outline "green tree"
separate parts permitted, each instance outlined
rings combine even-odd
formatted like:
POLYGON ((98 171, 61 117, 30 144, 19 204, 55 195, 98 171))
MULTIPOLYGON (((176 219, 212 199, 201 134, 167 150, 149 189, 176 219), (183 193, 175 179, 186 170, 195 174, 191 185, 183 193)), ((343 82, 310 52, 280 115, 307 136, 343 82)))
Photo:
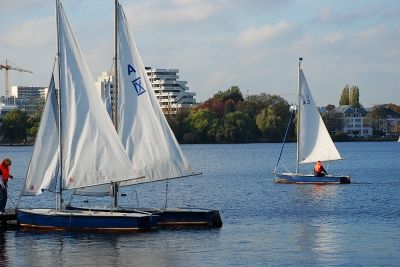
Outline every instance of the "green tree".
POLYGON ((30 126, 28 121, 29 117, 26 111, 22 111, 18 109, 13 109, 10 113, 6 115, 0 128, 2 134, 2 138, 10 140, 10 144, 17 140, 26 141, 27 137, 27 130, 30 126))
POLYGON ((185 120, 184 118, 184 123, 188 125, 191 129, 192 133, 198 136, 200 141, 215 141, 215 134, 219 123, 219 119, 218 119, 216 114, 208 109, 201 109, 197 111, 192 110, 189 116, 185 120))
POLYGON ((224 117, 229 113, 231 113, 235 111, 235 108, 233 102, 230 100, 229 99, 226 103, 226 104, 224 112, 224 117))
POLYGON ((350 88, 349 99, 349 105, 359 108, 360 107, 359 98, 359 88, 357 86, 353 86, 350 88))
POLYGON ((226 100, 231 100, 235 103, 238 103, 239 101, 243 101, 244 99, 239 87, 237 86, 232 86, 232 87, 228 89, 229 90, 222 92, 223 91, 219 91, 215 94, 214 94, 213 98, 216 98, 224 102, 228 101, 226 100))
POLYGON ((340 98, 339 105, 348 105, 350 104, 349 95, 349 87, 347 84, 342 91, 341 97, 340 98))
MULTIPOLYGON (((278 114, 284 122, 285 128, 290 117, 289 104, 286 100, 281 97, 277 95, 273 95, 262 93, 259 95, 250 95, 246 101, 240 102, 236 105, 236 110, 241 111, 249 115, 249 116, 252 121, 252 132, 257 135, 262 135, 261 131, 256 122, 256 117, 265 109, 272 108, 275 114, 278 114)), ((295 136, 294 127, 292 123, 289 134, 289 135, 293 137, 295 136)))
POLYGON ((384 105, 374 105, 376 106, 372 107, 370 113, 368 113, 364 120, 364 126, 371 127, 373 130, 373 135, 382 135, 381 130, 380 132, 380 127, 379 123, 381 119, 386 119, 386 114, 383 108, 384 108, 384 105))
POLYGON ((286 128, 285 123, 280 116, 275 115, 274 110, 271 108, 265 108, 256 118, 256 122, 263 135, 263 137, 272 141, 280 141, 283 139, 285 128, 286 128))
MULTIPOLYGON (((238 111, 233 111, 235 112, 230 112, 225 115, 222 122, 223 126, 223 134, 225 138, 226 142, 235 142, 244 143, 253 141, 253 135, 251 131, 251 120, 248 115, 242 112, 238 111)), ((218 129, 221 130, 221 128, 218 129)))
POLYGON ((335 133, 341 131, 341 129, 343 129, 346 124, 346 121, 344 116, 343 118, 343 114, 339 112, 335 112, 334 108, 329 107, 331 108, 328 109, 327 107, 327 111, 321 115, 322 118, 327 129, 330 134, 335 133))
POLYGON ((190 131, 190 127, 186 124, 185 125, 184 120, 188 117, 190 113, 190 109, 186 108, 182 108, 177 111, 177 113, 170 116, 166 116, 166 118, 170 127, 174 134, 176 139, 180 142, 183 140, 183 136, 189 132, 190 131))
POLYGON ((27 131, 28 135, 34 138, 36 138, 37 133, 39 128, 43 110, 44 106, 42 105, 38 107, 34 115, 32 116, 28 119, 28 123, 30 124, 30 128, 27 131))

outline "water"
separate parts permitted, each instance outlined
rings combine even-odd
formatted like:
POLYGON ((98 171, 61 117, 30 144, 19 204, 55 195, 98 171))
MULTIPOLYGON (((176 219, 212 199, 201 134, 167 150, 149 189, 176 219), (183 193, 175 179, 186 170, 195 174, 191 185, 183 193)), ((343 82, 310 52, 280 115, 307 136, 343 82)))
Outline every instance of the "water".
MULTIPOLYGON (((9 226, 0 233, 0 265, 13 266, 147 266, 398 266, 400 259, 400 168, 398 163, 400 144, 393 142, 362 142, 358 143, 336 143, 338 150, 347 160, 325 165, 328 173, 350 174, 352 181, 351 185, 295 185, 274 183, 271 175, 281 148, 281 144, 181 145, 195 171, 203 171, 203 176, 168 181, 168 207, 191 206, 219 209, 223 222, 223 227, 219 229, 168 229, 145 233, 129 232, 63 231, 48 231, 24 230, 9 226)), ((165 182, 158 182, 124 189, 127 196, 119 199, 122 204, 134 203, 142 206, 165 207, 165 182)), ((15 204, 22 186, 32 147, 0 147, 0 157, 9 157, 13 160, 12 169, 15 179, 10 181, 10 194, 15 204)), ((287 144, 282 158, 287 169, 294 170, 294 144, 287 144)), ((53 202, 51 196, 44 196, 44 200, 37 201, 42 197, 27 199, 28 204, 44 204, 50 207, 53 202)), ((108 199, 92 200, 101 203, 108 199)), ((14 207, 9 200, 8 207, 14 207)), ((76 197, 77 202, 84 200, 76 197)))

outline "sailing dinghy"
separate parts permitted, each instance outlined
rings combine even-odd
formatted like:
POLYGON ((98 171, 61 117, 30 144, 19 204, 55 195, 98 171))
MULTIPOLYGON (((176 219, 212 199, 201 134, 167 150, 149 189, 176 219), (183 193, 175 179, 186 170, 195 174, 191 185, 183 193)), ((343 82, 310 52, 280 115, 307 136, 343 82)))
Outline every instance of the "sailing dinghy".
POLYGON ((16 210, 17 220, 20 226, 34 228, 124 230, 147 230, 157 226, 158 216, 144 213, 118 213, 110 211, 92 211, 66 210, 63 206, 63 191, 89 187, 103 185, 109 190, 119 184, 137 179, 141 179, 135 171, 115 130, 100 97, 96 91, 93 79, 70 26, 61 4, 56 0, 58 82, 58 97, 56 98, 54 78, 51 82, 33 152, 25 181, 16 210), (38 196, 45 190, 54 193, 59 202, 54 209, 32 208, 19 208, 22 196, 38 196))
MULTIPOLYGON (((131 184, 140 184, 168 180, 202 174, 194 172, 179 145, 160 107, 142 61, 122 7, 115 0, 116 28, 116 60, 114 73, 117 73, 114 86, 116 109, 114 115, 115 124, 122 143, 137 173, 144 178, 127 182, 131 184)), ((222 226, 221 218, 218 210, 195 208, 144 208, 122 207, 116 206, 115 211, 128 212, 146 212, 159 215, 158 226, 213 226, 218 227, 222 226)), ((101 194, 102 186, 98 187, 88 188, 86 189, 95 194, 101 194)), ((71 209, 88 209, 83 207, 67 206, 71 209)), ((105 207, 91 207, 92 210, 104 210, 105 207)), ((80 194, 78 189, 75 194, 80 194)), ((115 199, 115 204, 119 203, 115 199)))
POLYGON ((304 174, 299 172, 299 164, 307 164, 316 163, 317 161, 326 162, 342 159, 332 140, 320 115, 313 99, 303 72, 300 67, 302 59, 300 57, 298 68, 298 105, 292 111, 297 110, 297 125, 296 168, 295 173, 288 172, 284 173, 279 173, 276 171, 280 160, 280 155, 273 173, 274 181, 278 183, 318 184, 346 184, 350 183, 350 177, 341 175, 326 175, 322 177, 316 177, 314 173, 304 174))

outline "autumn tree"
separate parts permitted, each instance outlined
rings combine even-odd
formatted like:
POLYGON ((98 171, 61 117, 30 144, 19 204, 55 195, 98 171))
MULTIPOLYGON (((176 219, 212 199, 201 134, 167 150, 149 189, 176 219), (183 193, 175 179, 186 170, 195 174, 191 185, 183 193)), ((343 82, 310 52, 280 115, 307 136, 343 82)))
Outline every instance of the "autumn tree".
POLYGON ((359 108, 360 107, 359 98, 359 88, 357 86, 353 86, 350 88, 349 99, 349 105, 359 108))
POLYGON ((201 109, 208 109, 216 114, 218 118, 220 118, 224 115, 225 107, 225 102, 217 98, 210 98, 197 107, 194 108, 195 111, 197 111, 201 109))
POLYGON ((339 105, 348 105, 350 104, 349 95, 349 87, 347 84, 342 91, 342 93, 340 98, 339 105))

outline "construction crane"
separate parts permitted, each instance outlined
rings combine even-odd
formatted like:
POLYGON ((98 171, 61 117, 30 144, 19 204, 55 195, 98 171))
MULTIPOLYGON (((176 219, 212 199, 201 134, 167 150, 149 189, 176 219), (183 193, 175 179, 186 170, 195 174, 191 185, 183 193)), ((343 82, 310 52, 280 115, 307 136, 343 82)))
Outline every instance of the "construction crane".
POLYGON ((9 62, 6 58, 6 64, 4 65, 0 65, 0 70, 4 68, 5 70, 5 97, 8 97, 9 95, 9 89, 8 74, 8 70, 16 70, 16 71, 32 73, 33 72, 29 70, 25 70, 18 67, 18 68, 13 67, 9 65, 8 66, 8 62, 12 63, 14 66, 15 64, 10 61, 9 62))

